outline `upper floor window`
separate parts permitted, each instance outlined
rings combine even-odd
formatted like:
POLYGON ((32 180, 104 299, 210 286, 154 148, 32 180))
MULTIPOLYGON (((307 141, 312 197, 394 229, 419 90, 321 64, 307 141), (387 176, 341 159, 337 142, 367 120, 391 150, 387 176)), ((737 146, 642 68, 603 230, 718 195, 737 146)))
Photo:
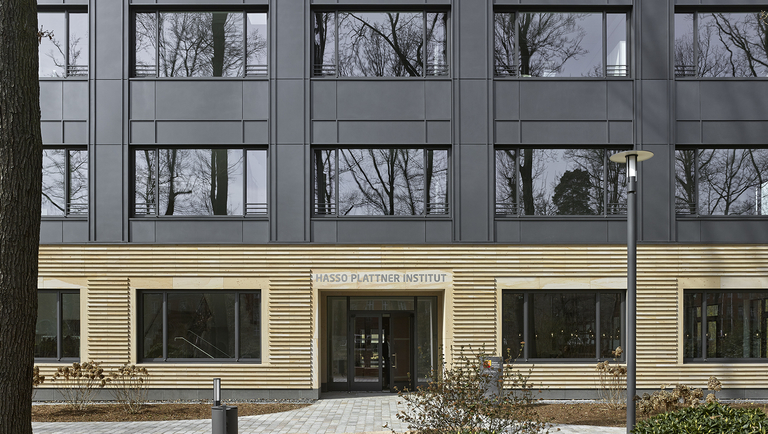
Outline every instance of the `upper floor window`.
POLYGON ((134 57, 133 72, 135 77, 228 77, 265 76, 267 72, 267 58, 268 38, 266 13, 236 12, 196 12, 155 11, 134 13, 134 57))
POLYGON ((610 155, 620 151, 601 148, 587 149, 508 148, 496 150, 496 216, 549 216, 556 215, 579 216, 592 216, 622 214, 626 214, 626 182, 624 165, 611 163, 608 159, 610 155))
POLYGON ((526 360, 534 359, 554 359, 591 360, 612 358, 612 351, 622 344, 625 305, 623 292, 606 290, 596 291, 573 290, 556 292, 540 290, 523 292, 517 291, 504 291, 502 295, 502 355, 516 357, 523 347, 521 357, 526 360))
POLYGON ((500 12, 494 14, 494 57, 495 75, 505 77, 623 77, 629 75, 629 66, 627 13, 591 12, 500 12))
POLYGON ((62 12, 42 12, 38 13, 38 26, 47 32, 53 33, 50 38, 46 37, 42 38, 39 45, 39 77, 58 77, 87 76, 89 64, 89 21, 87 12, 66 11, 62 12))
POLYGON ((410 216, 417 215, 448 215, 448 149, 400 148, 346 148, 342 149, 319 149, 314 151, 314 215, 333 216, 365 216, 388 215, 410 216))
POLYGON ((60 148, 45 148, 43 152, 43 166, 41 215, 46 216, 86 216, 88 212, 88 172, 88 151, 84 149, 60 148))
POLYGON ((38 290, 38 314, 36 326, 34 355, 35 359, 49 359, 59 361, 64 359, 75 360, 80 357, 80 299, 78 291, 68 290, 38 290))
POLYGON ((768 77, 768 44, 766 44, 766 24, 759 11, 734 13, 722 12, 688 12, 675 14, 675 44, 674 48, 676 77, 768 77))
POLYGON ((134 149, 134 215, 139 216, 158 216, 267 215, 267 151, 258 149, 234 149, 218 148, 196 149, 166 148, 134 149))
POLYGON ((362 12, 334 11, 330 12, 315 12, 312 17, 313 27, 313 63, 315 76, 351 77, 405 77, 448 76, 448 14, 444 12, 362 12))
POLYGON ((768 215, 768 149, 718 148, 720 149, 677 149, 675 153, 675 194, 677 214, 700 215, 768 215))
POLYGON ((721 360, 734 360, 755 361, 768 358, 768 292, 755 290, 718 290, 693 290, 684 292, 684 323, 683 327, 684 343, 684 359, 692 361, 721 360))

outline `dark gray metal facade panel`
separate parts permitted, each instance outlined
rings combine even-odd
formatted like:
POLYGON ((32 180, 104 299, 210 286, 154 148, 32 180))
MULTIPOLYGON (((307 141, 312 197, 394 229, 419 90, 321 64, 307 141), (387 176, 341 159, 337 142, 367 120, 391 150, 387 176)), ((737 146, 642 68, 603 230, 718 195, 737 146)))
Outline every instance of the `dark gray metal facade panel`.
POLYGON ((129 83, 130 94, 130 119, 135 120, 154 120, 156 117, 155 105, 156 93, 156 85, 157 81, 153 80, 143 80, 139 81, 135 80, 129 83))
POLYGON ((701 243, 724 243, 745 244, 768 243, 768 224, 764 221, 756 219, 752 220, 727 220, 703 219, 701 222, 701 243))
POLYGON ((338 125, 336 121, 313 121, 311 127, 311 140, 313 144, 335 144, 339 142, 338 133, 338 125))
POLYGON ((62 241, 65 243, 86 243, 89 239, 89 226, 87 220, 65 220, 62 225, 62 241))
POLYGON ((652 0, 639 2, 635 5, 635 9, 640 11, 640 20, 641 24, 636 36, 639 40, 641 63, 641 79, 661 80, 668 79, 671 73, 669 62, 669 55, 672 18, 669 13, 671 0, 652 0))
POLYGON ((92 173, 95 178, 91 183, 91 197, 94 203, 92 207, 94 211, 95 233, 94 241, 103 242, 119 242, 123 240, 123 212, 124 208, 123 191, 123 174, 127 167, 123 157, 123 145, 117 145, 97 144, 91 154, 91 161, 94 167, 92 173))
POLYGON ((130 131, 129 138, 131 144, 153 144, 157 143, 155 128, 155 121, 130 121, 129 126, 130 131))
POLYGON ((123 82, 120 80, 95 80, 95 106, 93 112, 93 121, 95 125, 95 144, 118 144, 122 143, 123 121, 123 82))
POLYGON ((291 144, 304 143, 304 136, 305 120, 304 118, 305 108, 304 90, 305 82, 301 80, 277 80, 276 88, 274 97, 276 108, 276 114, 273 122, 273 126, 276 130, 276 140, 277 144, 281 144, 286 143, 291 144))
POLYGON ((156 82, 156 113, 157 119, 170 120, 224 120, 243 119, 243 85, 241 81, 191 81, 163 80, 156 82))
POLYGON ((308 28, 309 21, 306 15, 308 11, 308 3, 304 1, 286 1, 275 1, 271 4, 270 23, 276 29, 270 33, 275 36, 279 44, 272 43, 272 47, 280 46, 271 58, 276 59, 277 63, 272 70, 276 72, 278 78, 289 78, 304 79, 306 71, 306 65, 309 59, 309 54, 306 50, 310 28, 308 28))
POLYGON ((520 133, 520 121, 495 121, 495 138, 494 143, 499 145, 508 144, 518 144, 521 142, 520 133))
POLYGON ((611 121, 608 123, 609 135, 609 144, 615 144, 630 145, 634 143, 634 129, 633 122, 629 121, 611 121))
POLYGON ((65 144, 88 144, 88 126, 86 121, 63 121, 63 135, 65 144))
POLYGON ((44 219, 41 221, 40 234, 40 244, 48 244, 63 243, 63 220, 52 220, 44 219))
POLYGON ((676 229, 677 241, 681 243, 697 243, 701 242, 701 220, 684 219, 686 220, 680 219, 676 223, 676 229))
POLYGON ((42 121, 41 126, 42 140, 44 144, 59 144, 63 143, 63 123, 60 121, 42 121))
POLYGON ((495 220, 495 241, 499 243, 519 243, 521 239, 520 230, 520 220, 516 219, 512 220, 495 220))
POLYGON ((265 145, 269 143, 269 122, 265 120, 266 121, 244 121, 244 143, 248 144, 265 145))
POLYGON ((283 144, 271 148, 270 153, 272 176, 271 208, 275 210, 273 214, 272 240, 280 242, 302 242, 307 241, 306 227, 305 222, 309 215, 308 200, 309 177, 308 172, 309 165, 307 161, 308 153, 306 145, 289 145, 283 144))
POLYGON ((48 120, 61 120, 63 117, 62 113, 63 105, 63 98, 62 81, 58 80, 40 80, 40 98, 41 118, 43 121, 48 120))
POLYGON ((533 220, 522 220, 520 224, 521 238, 521 243, 526 244, 591 244, 606 243, 608 240, 608 222, 604 220, 586 221, 558 221, 556 224, 551 221, 533 220))
POLYGON ((608 237, 607 242, 610 244, 627 244, 627 224, 626 220, 608 220, 607 223, 608 237))
POLYGON ((337 82, 336 108, 338 119, 343 120, 425 120, 425 81, 406 81, 402 80, 382 81, 373 80, 357 81, 350 81, 342 80, 337 82))
POLYGON ((442 244, 451 242, 453 238, 452 222, 450 221, 427 220, 425 223, 425 243, 435 243, 442 244))
POLYGON ((607 119, 612 120, 634 120, 634 82, 626 80, 612 80, 606 82, 606 91, 607 119))
POLYGON ((313 220, 311 223, 311 241, 319 243, 337 243, 337 220, 331 220, 326 221, 318 220, 313 220))
POLYGON ((243 126, 242 121, 157 121, 156 126, 157 143, 162 144, 177 144, 181 145, 190 144, 210 145, 217 144, 243 144, 243 126))
POLYGON ((269 226, 269 221, 265 219, 261 219, 259 220, 245 220, 243 223, 243 242, 247 244, 264 244, 269 242, 270 233, 269 226))
POLYGON ((670 222, 674 217, 672 190, 674 179, 670 173, 671 161, 674 157, 674 149, 667 145, 645 145, 643 149, 654 153, 654 158, 638 164, 641 166, 639 176, 640 186, 639 190, 641 218, 638 225, 640 228, 642 240, 649 242, 666 242, 672 239, 670 222))
POLYGON ((594 81, 548 81, 544 80, 530 81, 523 80, 520 84, 520 116, 522 120, 546 120, 550 121, 577 120, 603 120, 607 118, 607 97, 606 82, 602 80, 594 81))
POLYGON ((675 96, 676 120, 700 120, 702 115, 701 110, 701 88, 700 90, 701 81, 683 80, 679 80, 675 82, 675 96))
POLYGON ((89 11, 91 26, 91 45, 96 50, 90 58, 90 64, 92 71, 92 77, 102 80, 109 79, 119 80, 123 78, 124 64, 123 37, 128 36, 124 26, 127 22, 124 12, 125 1, 107 0, 93 0, 89 11))
POLYGON ((337 80, 313 80, 311 83, 311 106, 312 110, 310 115, 313 120, 335 120, 338 118, 336 105, 337 97, 337 80))
POLYGON ((700 144, 702 139, 701 128, 702 130, 702 125, 700 121, 678 121, 676 124, 676 139, 675 143, 679 145, 688 144, 700 144))
POLYGON ((62 118, 66 120, 87 120, 89 111, 89 90, 88 81, 84 80, 67 80, 62 82, 63 96, 63 101, 62 118))
POLYGON ((130 241, 137 243, 156 243, 156 220, 133 220, 129 222, 130 232, 130 241))
POLYGON ((339 220, 337 238, 339 243, 350 244, 367 243, 376 244, 423 244, 426 239, 425 220, 416 221, 398 220, 371 220, 367 221, 355 220, 339 220))
POLYGON ((488 135, 489 124, 488 93, 489 82, 485 80, 460 80, 458 83, 458 98, 460 141, 462 143, 488 143, 490 139, 488 135))
POLYGON ((768 134, 768 121, 705 121, 702 125, 702 143, 707 144, 744 145, 765 145, 768 134))
POLYGON ((727 120, 735 121, 768 120, 768 110, 766 110, 766 101, 768 101, 768 83, 762 80, 752 80, 734 81, 727 80, 721 81, 704 81, 700 83, 701 119, 706 120, 722 121, 727 120))
POLYGON ((422 144, 426 143, 426 122, 422 121, 339 121, 338 126, 338 142, 342 144, 356 145, 357 144, 422 144))
POLYGON ((242 243, 243 239, 243 221, 237 221, 182 220, 163 220, 161 219, 156 222, 156 239, 158 243, 242 243))
POLYGON ((521 90, 520 92, 521 81, 517 80, 494 80, 494 119, 499 120, 520 120, 520 107, 521 103, 520 98, 521 90))
POLYGON ((424 80, 425 93, 426 119, 431 120, 451 120, 452 116, 452 84, 450 80, 424 80))
POLYGON ((453 165, 457 170, 457 185, 458 195, 456 203, 458 210, 453 213, 459 215, 457 241, 466 242, 486 242, 491 241, 491 237, 489 225, 491 211, 493 207, 491 202, 493 171, 478 169, 488 167, 492 158, 492 147, 481 145, 464 145, 459 147, 459 152, 454 154, 454 158, 459 160, 453 165))
POLYGON ((426 142, 429 144, 443 144, 450 145, 452 141, 451 121, 427 121, 427 138, 426 142))
POLYGON ((666 80, 643 80, 641 86, 642 110, 642 140, 643 144, 669 144, 669 129, 671 124, 670 120, 668 92, 670 82, 666 80))
POLYGON ((247 120, 268 120, 270 107, 269 90, 269 82, 265 80, 246 80, 242 82, 243 108, 243 118, 247 120))
POLYGON ((458 50, 451 51, 459 54, 453 58, 458 61, 458 68, 455 67, 451 70, 458 71, 461 78, 479 78, 483 79, 489 77, 490 61, 489 56, 491 52, 489 45, 490 37, 492 33, 491 21, 492 5, 489 1, 458 1, 453 3, 453 10, 451 16, 453 28, 458 38, 454 38, 453 43, 457 45, 458 50))
POLYGON ((603 144, 608 144, 608 123, 605 121, 523 121, 520 126, 521 130, 521 140, 523 144, 548 144, 552 145, 565 144, 582 144, 586 145, 603 144))

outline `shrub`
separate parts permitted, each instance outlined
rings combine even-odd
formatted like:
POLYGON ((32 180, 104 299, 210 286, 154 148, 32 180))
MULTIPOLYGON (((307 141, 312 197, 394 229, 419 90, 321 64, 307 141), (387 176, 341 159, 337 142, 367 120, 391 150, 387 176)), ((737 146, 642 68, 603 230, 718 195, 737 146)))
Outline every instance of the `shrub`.
POLYGON ((58 368, 52 379, 53 382, 61 382, 64 384, 59 388, 67 405, 73 409, 82 410, 88 407, 92 402, 93 396, 97 388, 102 388, 106 385, 107 381, 99 362, 75 362, 70 366, 58 368))
POLYGON ((38 366, 34 366, 33 371, 33 376, 32 380, 33 392, 32 394, 33 398, 34 398, 37 387, 41 385, 45 382, 45 376, 40 375, 39 367, 38 366))
MULTIPOLYGON (((646 393, 638 400, 638 407, 641 412, 645 414, 649 414, 655 411, 660 412, 666 412, 684 407, 693 407, 699 405, 704 395, 701 389, 689 387, 678 383, 671 392, 666 390, 667 385, 662 385, 661 390, 654 392, 650 395, 646 393)), ((716 377, 710 377, 708 383, 708 388, 713 391, 716 392, 721 390, 721 384, 716 377)), ((707 403, 718 402, 715 393, 709 393, 706 398, 707 403)))
POLYGON ((761 409, 736 409, 720 403, 714 402, 706 405, 686 408, 672 412, 660 414, 646 420, 638 422, 632 433, 637 434, 677 434, 681 433, 744 434, 768 433, 768 418, 761 409))
POLYGON ((462 349, 456 362, 452 368, 447 368, 444 361, 429 375, 427 384, 411 392, 401 391, 399 395, 405 403, 406 410, 398 412, 397 417, 408 424, 411 430, 425 434, 454 433, 536 433, 544 429, 544 424, 538 419, 529 382, 530 370, 525 374, 508 366, 501 374, 483 363, 487 360, 487 355, 480 353, 467 355, 462 349), (500 387, 499 395, 487 392, 495 389, 497 381, 509 388, 500 387))
POLYGON ((124 364, 109 375, 108 380, 111 392, 116 401, 122 405, 125 412, 131 414, 135 414, 141 412, 145 405, 148 391, 149 381, 149 375, 146 367, 138 367, 134 365, 124 364))
POLYGON ((625 408, 626 402, 626 377, 627 373, 626 366, 617 365, 617 363, 623 351, 619 345, 612 353, 614 358, 613 361, 616 364, 611 365, 610 361, 599 362, 596 366, 599 384, 598 393, 600 399, 608 408, 617 409, 625 408))

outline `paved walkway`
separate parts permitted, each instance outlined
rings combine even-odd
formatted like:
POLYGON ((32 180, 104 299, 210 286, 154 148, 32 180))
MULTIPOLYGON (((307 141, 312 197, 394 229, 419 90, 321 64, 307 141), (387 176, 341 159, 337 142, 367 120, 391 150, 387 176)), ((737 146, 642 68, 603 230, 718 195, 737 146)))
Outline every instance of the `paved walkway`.
MULTIPOLYGON (((408 429, 395 416, 398 410, 397 396, 369 394, 343 394, 326 395, 311 406, 301 409, 266 415, 240 417, 238 421, 239 434, 335 434, 346 433, 391 434, 390 428, 401 434, 408 429)), ((212 432, 211 419, 205 420, 145 422, 33 423, 34 434, 208 434, 212 432)), ((549 430, 554 434, 617 434, 626 432, 626 428, 617 428, 565 425, 558 425, 549 430)))

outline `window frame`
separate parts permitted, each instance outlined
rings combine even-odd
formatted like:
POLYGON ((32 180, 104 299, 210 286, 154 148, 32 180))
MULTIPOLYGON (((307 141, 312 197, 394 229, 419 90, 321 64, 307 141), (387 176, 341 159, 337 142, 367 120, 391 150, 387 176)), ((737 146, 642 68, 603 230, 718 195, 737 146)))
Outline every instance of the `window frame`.
POLYGON ((322 146, 312 147, 310 178, 312 183, 311 198, 311 218, 318 218, 327 219, 332 218, 353 219, 357 218, 368 219, 421 219, 450 218, 452 214, 451 200, 452 196, 452 153, 450 147, 442 146, 392 146, 384 145, 374 146, 322 146), (430 207, 425 201, 423 212, 419 214, 408 215, 404 214, 398 215, 380 214, 358 215, 339 215, 339 208, 339 167, 340 151, 351 149, 405 149, 422 150, 426 161, 427 151, 446 151, 446 203, 432 202, 435 206, 435 212, 427 212, 430 207), (322 213, 318 211, 317 196, 317 172, 316 157, 318 153, 324 151, 335 151, 334 168, 334 184, 335 194, 331 212, 322 213))
MULTIPOLYGON (((92 61, 90 49, 91 36, 90 19, 90 12, 87 6, 83 5, 67 5, 66 7, 56 6, 50 7, 47 5, 38 5, 37 10, 37 14, 46 13, 64 13, 66 34, 64 43, 66 48, 64 75, 60 77, 48 76, 39 76, 38 79, 43 80, 59 80, 63 79, 78 80, 88 80, 92 61), (85 65, 70 65, 70 45, 69 40, 71 35, 70 28, 70 13, 85 14, 89 22, 88 31, 88 44, 84 48, 88 54, 88 63, 85 65)), ((38 51, 39 55, 42 55, 39 50, 38 51)))
POLYGON ((162 290, 144 289, 137 291, 137 303, 138 307, 137 316, 137 352, 139 361, 143 363, 240 363, 261 364, 263 360, 264 348, 264 323, 262 289, 246 290, 162 290), (234 315, 233 322, 234 346, 235 358, 174 358, 168 357, 168 330, 168 294, 178 295, 191 294, 210 294, 217 296, 228 294, 234 295, 234 315), (240 357, 241 342, 240 337, 240 298, 241 294, 253 294, 258 296, 259 328, 259 358, 248 358, 240 357), (162 295, 162 337, 163 347, 162 351, 163 357, 157 358, 144 358, 144 297, 148 294, 162 295))
POLYGON ((192 5, 186 5, 182 7, 140 7, 132 8, 130 18, 130 32, 129 79, 170 80, 223 80, 262 79, 269 78, 270 60, 270 31, 271 25, 269 11, 263 8, 234 8, 230 5, 211 5, 196 7, 192 5), (213 13, 217 12, 242 13, 243 29, 243 75, 227 77, 209 76, 188 77, 184 76, 160 77, 159 47, 155 47, 155 64, 149 66, 154 66, 154 73, 139 74, 137 70, 136 41, 136 15, 141 13, 146 14, 155 13, 156 40, 159 40, 160 29, 159 22, 159 13, 213 13), (252 13, 266 14, 266 33, 267 41, 264 58, 268 60, 266 65, 249 65, 246 54, 248 41, 248 16, 252 13))
POLYGON ((138 145, 130 147, 129 163, 130 167, 130 218, 197 219, 203 218, 224 219, 263 219, 268 217, 269 211, 270 187, 271 183, 269 169, 269 149, 263 146, 221 145, 211 145, 207 146, 195 145, 169 145, 165 146, 157 145, 138 145), (159 201, 160 197, 159 164, 154 165, 154 179, 156 184, 154 190, 155 196, 158 203, 154 203, 154 213, 136 213, 136 152, 143 150, 153 151, 157 162, 160 150, 172 150, 231 150, 242 151, 243 158, 242 213, 222 215, 210 214, 180 215, 168 215, 160 214, 159 201), (248 180, 248 151, 263 151, 265 156, 265 179, 266 203, 249 203, 247 186, 248 180))
MULTIPOLYGON (((523 305, 523 342, 530 342, 529 325, 532 321, 533 307, 529 300, 531 295, 542 294, 593 294, 595 298, 595 336, 599 337, 601 332, 600 299, 602 294, 614 294, 620 296, 620 320, 621 328, 620 344, 621 348, 626 348, 626 290, 614 289, 569 289, 561 290, 535 289, 531 290, 503 289, 501 306, 503 310, 505 296, 522 294, 524 298, 523 305)), ((544 363, 592 363, 597 361, 614 360, 614 357, 600 357, 601 351, 601 339, 597 338, 595 342, 595 358, 553 358, 529 357, 529 345, 522 345, 522 351, 519 356, 515 354, 510 354, 511 358, 519 362, 544 363)), ((504 343, 504 313, 501 312, 501 333, 502 343, 501 352, 503 353, 506 347, 504 343)), ((624 353, 617 359, 620 363, 625 361, 624 353)), ((605 351, 612 351, 616 348, 610 348, 605 351)))
MULTIPOLYGON (((681 335, 682 345, 682 357, 683 363, 768 363, 768 355, 764 358, 755 357, 749 358, 745 358, 707 357, 707 346, 708 330, 704 330, 708 327, 707 300, 707 294, 729 294, 734 295, 739 293, 746 294, 752 293, 765 294, 766 305, 768 308, 768 289, 757 288, 735 289, 732 290, 719 288, 717 289, 684 289, 683 294, 682 318, 683 326, 681 335), (685 334, 685 329, 689 319, 685 317, 689 307, 686 303, 687 296, 692 294, 699 294, 701 299, 700 304, 691 307, 693 309, 701 309, 700 323, 702 324, 702 332, 699 338, 700 354, 694 357, 685 357, 686 353, 685 347, 687 340, 685 334)), ((692 319, 694 325, 696 324, 697 318, 692 319)))
POLYGON ((352 80, 367 79, 377 80, 428 79, 446 79, 451 77, 452 59, 451 47, 452 35, 451 23, 452 17, 449 9, 422 7, 414 8, 407 5, 402 5, 393 9, 387 6, 368 9, 351 8, 347 9, 328 9, 316 8, 311 11, 310 26, 310 78, 327 79, 348 79, 352 80), (338 66, 339 40, 338 33, 338 13, 422 13, 422 29, 423 45, 421 49, 421 54, 423 61, 420 76, 349 76, 341 75, 338 66), (333 73, 329 73, 324 64, 318 66, 314 62, 314 16, 318 13, 334 13, 334 51, 337 63, 333 65, 333 73), (446 53, 446 63, 444 70, 436 71, 431 74, 427 73, 429 66, 426 62, 428 58, 427 51, 427 16, 431 13, 446 13, 448 24, 445 29, 446 53))
POLYGON ((35 364, 36 363, 78 362, 81 360, 82 348, 82 303, 80 303, 80 290, 62 289, 38 289, 37 294, 46 293, 50 294, 55 293, 57 297, 56 302, 56 337, 57 355, 55 358, 47 357, 34 357, 35 364), (63 294, 76 294, 78 297, 78 320, 80 327, 78 331, 78 339, 80 343, 78 346, 78 357, 63 357, 63 313, 64 309, 63 294))
MULTIPOLYGON (((48 151, 64 150, 66 157, 65 166, 64 187, 64 191, 66 195, 65 206, 65 210, 63 215, 42 215, 42 207, 41 210, 41 219, 60 219, 65 218, 69 219, 78 218, 88 218, 91 201, 91 187, 90 183, 91 173, 90 155, 86 146, 66 146, 44 145, 43 152, 48 151), (86 203, 82 204, 73 204, 71 201, 71 162, 70 151, 86 152, 87 156, 88 166, 87 172, 88 178, 87 183, 88 189, 86 203)), ((46 174, 43 171, 43 176, 46 174)))
POLYGON ((493 79, 542 80, 611 80, 632 79, 633 75, 632 27, 632 11, 623 9, 610 9, 602 8, 598 9, 573 7, 568 9, 559 8, 555 10, 542 10, 540 6, 534 8, 504 9, 494 10, 491 25, 493 32, 491 47, 490 66, 493 73, 493 79), (520 54, 519 15, 529 13, 598 13, 602 14, 601 37, 602 44, 601 67, 602 76, 598 77, 574 76, 561 76, 551 77, 539 76, 533 77, 520 74, 520 54), (626 18, 625 24, 626 32, 626 46, 626 63, 624 75, 608 75, 608 54, 607 49, 608 37, 607 32, 608 14, 624 14, 626 18), (513 38, 514 42, 514 66, 511 74, 509 70, 504 73, 499 72, 500 66, 496 64, 495 56, 496 50, 496 14, 513 14, 515 26, 513 38))
MULTIPOLYGON (((494 160, 493 167, 494 178, 493 185, 494 215, 494 219, 517 219, 521 218, 532 219, 538 218, 553 219, 563 218, 572 219, 617 218, 626 219, 626 203, 608 203, 608 189, 606 185, 609 164, 617 164, 611 162, 609 158, 614 153, 624 151, 623 147, 591 146, 565 146, 561 147, 545 146, 500 146, 494 146, 494 160), (515 174, 517 191, 522 192, 522 181, 519 171, 521 159, 525 150, 604 150, 602 173, 602 213, 593 215, 577 214, 548 215, 544 214, 524 214, 523 193, 518 193, 516 203, 512 205, 508 205, 503 202, 497 202, 498 178, 498 161, 497 156, 499 151, 508 151, 512 149, 515 153, 515 174), (511 212, 503 212, 504 209, 511 209, 511 212), (609 213, 609 209, 615 211, 609 213)), ((625 170, 623 164, 618 170, 625 170)), ((626 171, 623 177, 626 181, 626 171)))

